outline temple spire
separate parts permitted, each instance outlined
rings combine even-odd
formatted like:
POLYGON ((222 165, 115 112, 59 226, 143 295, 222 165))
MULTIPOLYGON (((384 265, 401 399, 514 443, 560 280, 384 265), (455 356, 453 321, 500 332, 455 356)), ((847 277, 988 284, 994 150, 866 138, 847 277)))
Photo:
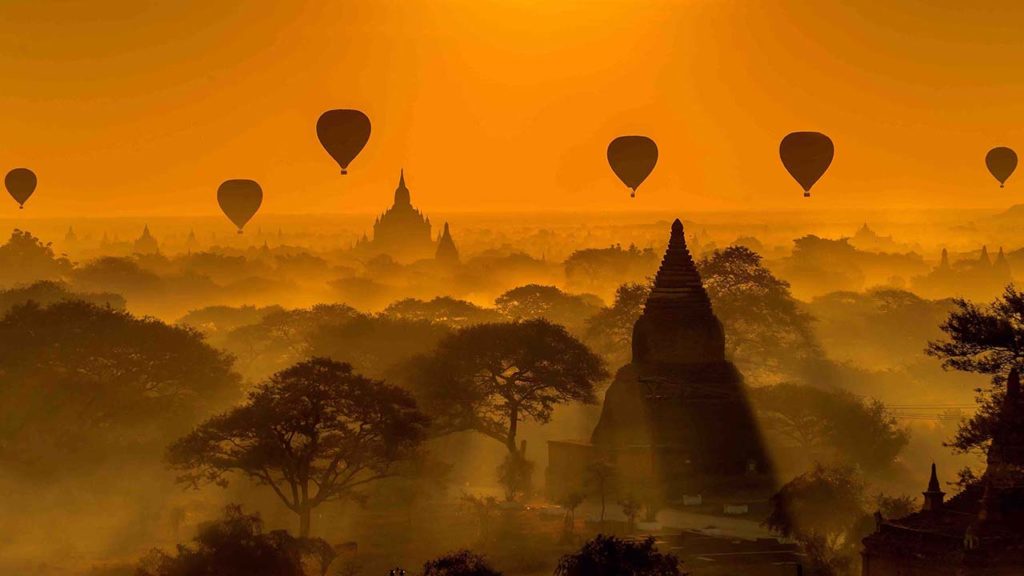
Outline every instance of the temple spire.
POLYGON ((937 475, 935 462, 931 464, 931 474, 927 489, 923 494, 925 500, 921 511, 933 511, 942 508, 945 493, 941 490, 937 475))
POLYGON ((450 264, 459 262, 459 255, 453 239, 450 232, 447 220, 444 225, 443 231, 439 239, 435 257, 439 261, 450 264))
POLYGON ((710 300, 705 290, 693 259, 687 247, 683 225, 677 218, 672 225, 668 247, 654 281, 654 285, 646 303, 645 311, 655 311, 661 309, 688 309, 695 312, 710 312, 710 300))
POLYGON ((394 199, 394 207, 405 206, 411 206, 411 200, 410 193, 406 185, 404 178, 404 169, 402 169, 400 173, 400 180, 396 189, 394 199))
POLYGON ((668 246, 646 302, 643 313, 634 326, 633 363, 705 363, 724 359, 724 334, 720 323, 713 313, 710 300, 704 288, 698 271, 686 244, 683 224, 677 218, 672 225, 668 246))

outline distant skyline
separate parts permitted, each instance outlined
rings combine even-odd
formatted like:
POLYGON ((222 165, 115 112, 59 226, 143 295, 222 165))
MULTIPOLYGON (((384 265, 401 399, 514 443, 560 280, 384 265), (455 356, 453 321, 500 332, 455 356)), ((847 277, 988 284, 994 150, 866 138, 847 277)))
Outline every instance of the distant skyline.
POLYGON ((0 219, 217 214, 216 188, 226 178, 255 178, 265 190, 263 214, 376 213, 387 206, 403 166, 414 204, 428 214, 504 211, 600 211, 693 213, 724 210, 893 210, 934 207, 1000 209, 1024 201, 1024 172, 1013 175, 1002 190, 985 169, 984 156, 990 147, 1005 145, 1024 153, 1024 80, 1014 73, 1024 64, 1024 38, 1018 33, 1024 7, 1014 2, 800 2, 601 0, 206 1, 142 2, 135 0, 5 0, 0 6, 0 173, 24 165, 39 174, 39 187, 21 215, 12 199, 0 197, 0 219), (823 131, 836 143, 836 158, 808 201, 778 161, 778 140, 795 129, 823 131), (321 111, 338 107, 363 109, 374 124, 370 141, 344 178, 316 140, 314 125, 321 111), (605 148, 612 137, 641 133, 658 141, 658 166, 633 199, 605 163, 605 148))

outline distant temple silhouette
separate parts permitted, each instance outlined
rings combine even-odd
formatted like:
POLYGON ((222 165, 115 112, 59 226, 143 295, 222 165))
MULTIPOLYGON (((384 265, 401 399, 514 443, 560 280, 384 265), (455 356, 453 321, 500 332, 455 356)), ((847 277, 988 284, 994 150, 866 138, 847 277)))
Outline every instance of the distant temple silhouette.
POLYGON ((133 253, 142 254, 153 254, 159 252, 159 246, 157 241, 151 234, 148 228, 148 225, 146 225, 140 237, 135 240, 132 249, 133 253))
POLYGON ((682 222, 676 220, 672 225, 669 244, 643 312, 633 327, 632 361, 620 369, 606 394, 602 414, 589 442, 575 441, 549 441, 548 492, 555 495, 578 489, 588 464, 600 460, 613 464, 626 485, 653 486, 669 498, 678 498, 686 494, 728 498, 742 493, 763 495, 774 486, 773 469, 749 406, 742 378, 735 366, 725 358, 725 336, 686 244, 682 222))
POLYGON ((1008 377, 1006 390, 988 451, 986 471, 979 482, 972 484, 948 501, 944 501, 934 464, 921 511, 896 519, 885 519, 876 513, 876 531, 863 540, 863 576, 1007 576, 1024 574, 1024 400, 1021 396, 1019 373, 1015 367, 1008 377))
POLYGON ((373 236, 371 240, 365 236, 355 244, 357 250, 373 253, 385 253, 400 261, 411 261, 434 256, 435 246, 431 233, 430 220, 412 205, 410 193, 404 178, 404 170, 401 171, 398 185, 395 191, 393 205, 377 218, 373 226, 373 236))
POLYGON ((459 254, 451 235, 448 222, 445 222, 443 232, 439 238, 435 255, 435 259, 440 262, 446 264, 455 264, 459 262, 459 254))
POLYGON ((1006 285, 1013 281, 1011 266, 1001 246, 993 262, 986 246, 982 246, 976 258, 969 253, 961 255, 960 259, 952 259, 947 249, 943 248, 938 265, 927 274, 912 278, 912 288, 925 297, 938 298, 954 295, 967 297, 972 299, 983 300, 995 297, 1002 292, 1006 285))
POLYGON ((372 239, 365 234, 354 246, 355 250, 371 254, 387 254, 398 261, 409 262, 433 257, 443 263, 458 263, 459 256, 447 224, 436 242, 432 237, 430 220, 412 205, 410 192, 406 184, 403 169, 395 192, 393 205, 374 221, 372 239))

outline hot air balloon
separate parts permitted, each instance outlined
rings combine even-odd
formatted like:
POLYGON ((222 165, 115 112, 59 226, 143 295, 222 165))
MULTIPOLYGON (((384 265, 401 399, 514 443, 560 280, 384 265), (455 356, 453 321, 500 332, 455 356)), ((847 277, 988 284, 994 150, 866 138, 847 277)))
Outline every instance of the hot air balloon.
POLYGON ((997 147, 990 150, 987 154, 985 159, 986 165, 991 174, 1000 182, 1000 188, 1004 187, 1005 181, 1013 174, 1018 162, 1017 154, 1011 149, 1007 147, 997 147))
POLYGON ((5 185, 9 193, 19 205, 19 209, 23 209, 25 203, 32 195, 37 185, 37 178, 33 171, 26 168, 16 168, 7 173, 5 180, 5 185))
POLYGON ((319 141, 325 149, 339 165, 343 175, 347 174, 348 166, 360 152, 368 141, 371 129, 370 120, 363 112, 356 110, 340 109, 324 112, 317 121, 316 130, 319 141))
POLYGON ((252 180, 242 179, 232 179, 222 183, 218 189, 217 196, 219 205, 224 213, 238 227, 238 234, 242 234, 242 229, 258 210, 262 202, 263 192, 258 183, 252 180))
POLYGON ((607 150, 607 159, 612 169, 622 182, 631 189, 631 197, 635 197, 636 190, 650 174, 655 166, 658 158, 658 149, 656 143, 650 138, 643 136, 620 136, 611 141, 607 150))
POLYGON ((804 196, 809 198, 811 188, 827 170, 834 158, 834 146, 829 136, 816 132, 793 132, 784 137, 780 143, 779 152, 783 164, 792 177, 799 183, 804 190, 804 196))

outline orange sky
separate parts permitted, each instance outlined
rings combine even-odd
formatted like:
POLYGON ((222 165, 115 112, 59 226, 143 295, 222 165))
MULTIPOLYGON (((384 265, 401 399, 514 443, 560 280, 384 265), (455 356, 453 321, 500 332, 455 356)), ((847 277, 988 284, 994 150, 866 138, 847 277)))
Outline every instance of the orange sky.
MULTIPOLYGON (((380 211, 389 201, 400 166, 405 168, 414 203, 427 212, 469 210, 661 210, 955 207, 998 207, 1024 200, 1024 176, 1017 174, 1003 191, 985 171, 983 157, 991 146, 1008 145, 1024 154, 1024 6, 1021 2, 877 1, 459 0, 0 0, 0 172, 20 165, 36 169, 41 184, 24 212, 33 216, 215 214, 215 188, 226 178, 256 178, 266 191, 263 211, 278 213, 380 211), (793 130, 822 130, 836 142, 836 159, 808 202, 776 157, 779 138, 793 130), (350 107, 365 110, 374 124, 370 142, 344 179, 315 139, 314 122, 324 109, 350 107), (613 136, 642 133, 658 141, 661 160, 634 200, 607 167, 604 150, 613 136)), ((2 201, 0 216, 15 216, 15 202, 2 201)))

